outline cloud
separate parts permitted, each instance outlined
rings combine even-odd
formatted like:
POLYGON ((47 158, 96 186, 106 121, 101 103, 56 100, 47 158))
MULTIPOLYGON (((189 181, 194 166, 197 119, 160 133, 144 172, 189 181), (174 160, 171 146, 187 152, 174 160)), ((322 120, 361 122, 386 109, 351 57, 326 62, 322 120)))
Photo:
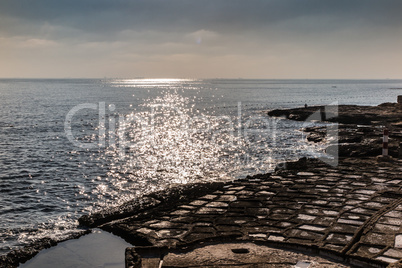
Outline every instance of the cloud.
POLYGON ((15 18, 21 19, 25 22, 41 25, 47 23, 80 30, 84 32, 98 33, 102 35, 128 30, 142 30, 192 32, 202 29, 218 32, 247 31, 264 28, 269 26, 284 25, 289 30, 327 30, 359 23, 363 26, 377 25, 392 26, 399 25, 402 5, 400 1, 384 0, 380 2, 373 0, 360 1, 354 0, 323 1, 319 0, 290 0, 252 1, 232 0, 228 1, 216 0, 197 1, 193 0, 173 0, 169 1, 161 0, 124 1, 88 0, 63 0, 59 1, 47 0, 22 0, 18 1, 0 1, 0 15, 15 18), (313 23, 316 18, 334 18, 326 22, 321 19, 322 23, 313 23), (285 23, 289 20, 299 24, 285 23))
MULTIPOLYGON (((236 0, 139 0, 135 1, 121 0, 114 1, 104 0, 40 0, 32 1, 28 0, 12 1, 0 0, 0 44, 2 60, 16 67, 0 70, 0 76, 7 76, 24 71, 20 76, 32 74, 46 76, 50 72, 55 76, 57 69, 60 76, 92 76, 117 75, 126 76, 133 72, 141 76, 165 76, 169 74, 196 76, 225 76, 233 72, 233 77, 270 74, 287 77, 310 74, 320 77, 335 73, 339 75, 346 66, 354 66, 356 73, 372 75, 383 70, 374 67, 370 69, 363 65, 379 59, 383 68, 391 74, 400 73, 401 69, 394 59, 400 59, 399 48, 402 44, 402 27, 400 21, 402 1, 394 0, 368 0, 364 1, 352 0, 325 1, 319 0, 254 0, 250 1, 236 0), (60 63, 59 69, 50 67, 56 62, 60 63), (34 73, 28 66, 38 68, 34 73), (325 65, 326 61, 337 64, 325 65)), ((350 70, 343 75, 349 75, 350 70)))
POLYGON ((219 36, 218 34, 212 31, 202 29, 195 32, 193 32, 187 35, 188 38, 198 44, 202 44, 204 42, 216 42, 219 36))

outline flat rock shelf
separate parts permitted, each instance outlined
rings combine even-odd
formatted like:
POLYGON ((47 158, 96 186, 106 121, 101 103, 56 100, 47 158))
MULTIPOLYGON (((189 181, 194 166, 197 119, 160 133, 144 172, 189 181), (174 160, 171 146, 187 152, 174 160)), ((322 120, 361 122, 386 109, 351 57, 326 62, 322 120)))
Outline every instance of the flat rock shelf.
MULTIPOLYGON (((126 267, 136 267, 146 260, 149 253, 159 261, 163 261, 164 256, 172 256, 175 250, 187 251, 198 250, 205 246, 226 243, 252 243, 278 249, 302 252, 309 255, 325 257, 347 266, 374 267, 402 267, 402 160, 394 160, 387 162, 379 161, 375 158, 343 158, 337 167, 330 166, 317 160, 303 159, 296 163, 288 164, 286 169, 279 169, 273 174, 256 175, 230 182, 204 185, 198 191, 198 186, 187 186, 170 190, 170 194, 161 192, 143 198, 151 205, 132 206, 133 210, 120 216, 113 213, 111 218, 108 212, 82 218, 81 223, 92 227, 96 226, 120 236, 138 247, 126 249, 126 267)), ((301 259, 287 258, 288 254, 279 255, 274 262, 279 265, 282 260, 284 267, 295 266, 301 259)), ((259 258, 259 265, 270 265, 274 259, 266 258, 259 258)), ((248 249, 243 249, 237 254, 243 253, 246 259, 248 249)), ((175 265, 166 267, 183 267, 175 265)))

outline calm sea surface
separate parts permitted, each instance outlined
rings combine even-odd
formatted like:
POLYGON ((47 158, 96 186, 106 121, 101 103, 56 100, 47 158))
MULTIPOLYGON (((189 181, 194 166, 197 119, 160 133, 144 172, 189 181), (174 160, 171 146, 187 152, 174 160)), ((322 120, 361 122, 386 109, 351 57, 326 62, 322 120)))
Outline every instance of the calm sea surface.
POLYGON ((265 111, 270 109, 320 104, 351 104, 376 105, 385 102, 395 102, 398 95, 402 95, 402 80, 222 80, 130 79, 80 80, 76 79, 56 80, 1 79, 0 84, 0 255, 44 236, 61 237, 77 230, 77 219, 82 215, 140 197, 145 193, 174 185, 200 181, 227 180, 272 170, 278 162, 305 156, 322 155, 321 147, 307 143, 300 128, 307 125, 301 122, 267 118, 265 111))

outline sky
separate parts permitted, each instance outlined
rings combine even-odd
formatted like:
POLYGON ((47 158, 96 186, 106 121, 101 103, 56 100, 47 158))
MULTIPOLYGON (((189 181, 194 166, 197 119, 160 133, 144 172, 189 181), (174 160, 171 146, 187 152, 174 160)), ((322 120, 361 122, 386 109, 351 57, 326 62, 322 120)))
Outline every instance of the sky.
POLYGON ((156 78, 248 78, 293 79, 402 79, 402 1, 398 0, 199 0, 143 0, 139 1, 113 0, 0 0, 0 78, 133 78, 137 77, 156 78))

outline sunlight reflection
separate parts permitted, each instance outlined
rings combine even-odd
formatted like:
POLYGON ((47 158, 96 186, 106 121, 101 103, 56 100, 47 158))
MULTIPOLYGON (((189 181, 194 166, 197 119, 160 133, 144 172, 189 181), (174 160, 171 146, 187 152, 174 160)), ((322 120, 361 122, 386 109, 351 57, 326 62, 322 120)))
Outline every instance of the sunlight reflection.
MULTIPOLYGON (((298 125, 260 115, 251 110, 245 110, 239 116, 236 106, 226 106, 223 113, 216 113, 219 107, 209 107, 209 102, 215 99, 215 88, 196 85, 197 81, 188 79, 126 79, 110 81, 111 85, 143 88, 153 87, 157 89, 152 94, 145 92, 139 103, 122 114, 114 114, 115 127, 111 129, 116 143, 107 143, 108 148, 101 154, 94 154, 94 158, 99 157, 107 161, 108 171, 103 181, 94 181, 98 185, 92 194, 97 194, 96 204, 87 210, 92 210, 101 207, 118 205, 133 198, 138 198, 147 193, 172 187, 173 185, 209 181, 227 181, 253 174, 271 172, 280 160, 296 158, 308 146, 302 142, 303 138, 298 125), (197 89, 193 92, 188 92, 188 89, 197 89)), ((96 136, 90 136, 90 140, 96 139, 96 136)))
POLYGON ((190 79, 180 79, 164 78, 152 79, 148 79, 142 78, 144 79, 117 79, 110 82, 112 86, 117 87, 147 87, 145 88, 152 87, 165 87, 172 86, 176 84, 181 84, 185 82, 189 82, 196 81, 198 80, 190 79))

